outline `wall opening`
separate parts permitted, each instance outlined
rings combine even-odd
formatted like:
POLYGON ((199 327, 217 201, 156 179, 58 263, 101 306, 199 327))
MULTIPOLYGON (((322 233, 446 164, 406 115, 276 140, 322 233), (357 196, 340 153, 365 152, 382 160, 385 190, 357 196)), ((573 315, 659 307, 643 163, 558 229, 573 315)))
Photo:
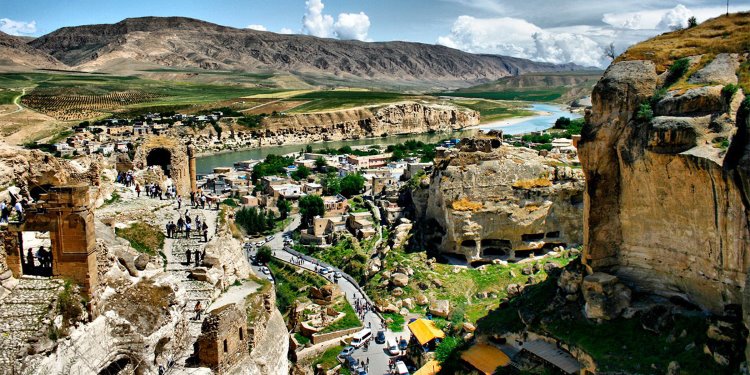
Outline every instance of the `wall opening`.
POLYGON ((553 232, 549 232, 546 234, 546 238, 559 238, 560 236, 560 232, 558 231, 551 231, 553 232))
POLYGON ((171 153, 169 150, 162 148, 156 148, 151 150, 147 156, 147 166, 160 166, 167 177, 171 177, 171 153))
POLYGON ((476 241, 474 240, 464 240, 463 242, 462 240, 461 246, 466 247, 476 247, 476 241))
POLYGON ((223 342, 223 352, 226 353, 228 352, 228 343, 227 339, 224 339, 223 342))
POLYGON ((239 337, 240 341, 243 341, 244 339, 244 334, 243 329, 241 326, 239 329, 239 337))
POLYGON ((26 275, 49 277, 52 276, 52 270, 53 254, 51 244, 50 236, 49 232, 45 232, 23 231, 21 237, 20 250, 22 273, 26 275))
POLYGON ((535 233, 533 234, 522 234, 522 241, 536 241, 543 240, 545 236, 545 233, 535 233))

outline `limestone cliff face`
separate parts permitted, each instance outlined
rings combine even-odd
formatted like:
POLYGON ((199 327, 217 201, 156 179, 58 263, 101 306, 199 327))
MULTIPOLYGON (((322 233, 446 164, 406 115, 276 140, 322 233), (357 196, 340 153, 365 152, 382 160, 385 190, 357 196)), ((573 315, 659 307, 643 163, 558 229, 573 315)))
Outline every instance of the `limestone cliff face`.
POLYGON ((423 226, 431 229, 423 234, 423 241, 428 246, 433 246, 444 252, 465 256, 468 261, 503 259, 521 259, 560 245, 582 244, 583 177, 580 170, 564 166, 558 154, 556 158, 539 156, 535 150, 502 145, 489 151, 461 150, 438 162, 427 187, 416 188, 415 204, 424 201, 420 190, 428 190, 427 204, 423 207, 417 207, 417 212, 424 211, 423 226))
POLYGON ((249 131, 249 135, 258 140, 258 146, 282 144, 301 144, 319 141, 330 141, 415 133, 451 131, 479 124, 479 113, 450 106, 430 105, 411 102, 376 107, 286 116, 265 119, 262 129, 249 131))
POLYGON ((625 61, 612 64, 593 91, 591 111, 588 115, 579 147, 580 158, 586 176, 585 243, 584 262, 596 271, 611 272, 638 289, 669 296, 677 296, 715 312, 722 312, 727 304, 740 304, 750 259, 747 255, 750 244, 747 170, 750 152, 747 134, 747 110, 738 110, 744 96, 741 89, 731 97, 721 92, 724 85, 737 82, 736 70, 740 60, 748 57, 734 54, 721 54, 706 65, 699 66, 700 57, 691 58, 693 74, 688 79, 691 85, 688 89, 670 89, 662 99, 651 99, 656 90, 663 86, 667 73, 658 76, 654 63, 647 61, 625 61), (641 104, 650 102, 654 110, 654 118, 636 116, 641 104), (728 150, 721 142, 731 140, 728 150))

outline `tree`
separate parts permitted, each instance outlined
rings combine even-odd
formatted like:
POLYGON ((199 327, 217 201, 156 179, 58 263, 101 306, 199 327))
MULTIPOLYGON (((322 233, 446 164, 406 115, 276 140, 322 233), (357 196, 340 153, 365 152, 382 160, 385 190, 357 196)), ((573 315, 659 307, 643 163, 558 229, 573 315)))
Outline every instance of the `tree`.
POLYGON ((274 228, 274 218, 272 213, 267 213, 254 207, 245 207, 237 211, 235 219, 235 222, 239 225, 249 234, 260 234, 274 228))
POLYGON ((695 16, 691 16, 688 20, 688 28, 692 28, 697 26, 698 24, 698 22, 695 16))
POLYGON ((610 46, 605 47, 605 56, 613 60, 617 57, 617 54, 615 48, 614 42, 613 42, 608 45, 610 46))
POLYGON ((321 171, 323 171, 328 165, 326 160, 322 157, 317 157, 315 160, 315 166, 316 170, 321 171))
POLYGON ((321 197, 317 195, 308 195, 299 199, 299 209, 302 219, 303 225, 309 226, 312 222, 314 217, 324 215, 325 211, 324 203, 321 197))
POLYGON ((301 165, 295 171, 291 173, 291 176, 294 180, 299 181, 305 179, 311 174, 311 170, 307 167, 303 165, 301 165))
POLYGON ((340 194, 341 190, 341 180, 334 172, 330 172, 323 177, 321 181, 321 186, 322 184, 324 190, 324 194, 331 195, 335 195, 340 194))
POLYGON ((307 145, 305 149, 306 152, 308 153, 312 153, 313 151, 313 149, 311 145, 307 145))
POLYGON ((280 214, 280 218, 283 220, 287 218, 290 211, 291 211, 292 207, 291 203, 284 199, 282 198, 277 201, 277 207, 279 210, 280 214))
POLYGON ((272 249, 268 246, 264 245, 258 249, 256 257, 256 261, 261 264, 267 264, 272 258, 272 249))
POLYGON ((341 194, 348 198, 360 193, 364 187, 365 180, 363 176, 357 173, 358 174, 349 174, 341 179, 341 194))

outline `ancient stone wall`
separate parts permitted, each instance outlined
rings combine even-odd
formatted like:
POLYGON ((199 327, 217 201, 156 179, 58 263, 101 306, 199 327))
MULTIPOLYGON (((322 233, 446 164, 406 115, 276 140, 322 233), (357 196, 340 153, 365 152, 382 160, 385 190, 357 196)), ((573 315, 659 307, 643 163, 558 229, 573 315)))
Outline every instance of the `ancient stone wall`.
POLYGON ((249 354, 249 349, 247 332, 247 320, 244 309, 234 303, 209 312, 208 316, 204 321, 201 328, 202 333, 197 342, 199 366, 210 368, 219 374, 223 373, 245 359, 249 354))
MULTIPOLYGON (((695 87, 684 90, 671 90, 653 105, 655 118, 637 117, 641 104, 649 102, 657 89, 663 84, 664 78, 657 75, 654 64, 649 61, 623 61, 611 66, 595 88, 592 97, 593 107, 587 119, 579 146, 581 161, 587 179, 585 220, 586 224, 584 262, 595 270, 614 273, 627 283, 641 290, 684 299, 716 313, 722 313, 727 305, 741 303, 750 258, 747 254, 750 241, 748 217, 747 180, 742 178, 750 153, 748 138, 741 135, 747 132, 747 119, 738 108, 743 96, 742 89, 731 97, 721 97, 721 85, 736 82, 735 64, 725 64, 722 75, 711 74, 711 81, 700 80, 705 68, 698 71, 690 80, 695 87), (728 150, 718 143, 722 140, 732 140, 728 150)), ((732 59, 727 55, 720 55, 717 59, 732 59)))
POLYGON ((417 216, 419 228, 428 228, 415 233, 424 246, 435 248, 443 252, 465 257, 469 261, 490 261, 496 259, 515 260, 550 250, 556 246, 570 246, 582 243, 583 177, 579 170, 566 167, 558 159, 541 157, 536 150, 487 144, 489 152, 471 150, 451 152, 447 159, 439 159, 430 179, 428 187, 417 187, 414 194, 416 213, 424 212, 424 216, 417 216), (428 191, 427 203, 424 205, 424 190, 428 191))
POLYGON ((133 167, 139 170, 143 170, 150 166, 157 168, 161 168, 165 175, 172 179, 173 183, 179 195, 188 196, 195 186, 194 180, 196 176, 194 159, 191 163, 194 156, 191 148, 176 138, 160 136, 153 136, 147 138, 137 149, 133 161, 133 167))

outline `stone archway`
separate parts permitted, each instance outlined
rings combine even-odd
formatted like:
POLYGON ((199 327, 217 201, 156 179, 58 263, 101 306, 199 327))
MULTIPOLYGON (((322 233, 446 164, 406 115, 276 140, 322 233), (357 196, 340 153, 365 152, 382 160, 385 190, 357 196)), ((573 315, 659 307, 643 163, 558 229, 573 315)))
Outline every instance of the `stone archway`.
POLYGON ((171 177, 171 170, 172 168, 171 163, 172 159, 172 155, 170 151, 164 148, 153 148, 148 154, 146 158, 147 166, 160 166, 166 177, 171 177))
POLYGON ((173 183, 177 190, 178 194, 185 196, 190 194, 190 192, 195 190, 195 181, 196 175, 193 151, 191 145, 181 143, 178 139, 161 136, 150 136, 142 144, 137 147, 133 160, 133 168, 142 170, 150 166, 160 166, 166 176, 172 179, 173 183))

